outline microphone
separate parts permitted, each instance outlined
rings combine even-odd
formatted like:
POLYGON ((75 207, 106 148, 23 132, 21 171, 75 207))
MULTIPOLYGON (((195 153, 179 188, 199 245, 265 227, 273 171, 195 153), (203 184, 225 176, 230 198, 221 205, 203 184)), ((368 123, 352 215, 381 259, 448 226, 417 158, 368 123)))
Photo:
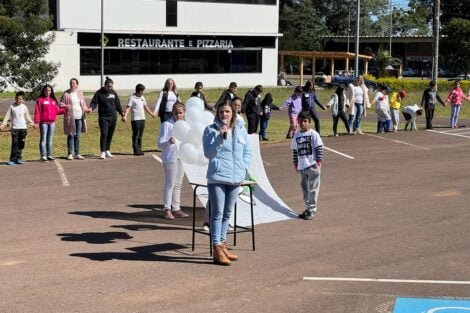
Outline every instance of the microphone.
MULTIPOLYGON (((226 119, 222 120, 222 127, 227 126, 228 126, 228 120, 224 120, 226 119)), ((227 138, 227 132, 224 132, 223 135, 223 139, 226 140, 227 138)))

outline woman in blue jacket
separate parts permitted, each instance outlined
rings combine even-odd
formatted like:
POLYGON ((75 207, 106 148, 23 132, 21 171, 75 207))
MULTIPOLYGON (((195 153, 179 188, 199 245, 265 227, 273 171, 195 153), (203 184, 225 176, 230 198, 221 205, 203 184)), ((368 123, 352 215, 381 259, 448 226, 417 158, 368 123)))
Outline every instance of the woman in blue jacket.
POLYGON ((209 160, 207 175, 208 188, 211 211, 210 226, 212 233, 212 243, 214 247, 214 263, 221 265, 230 265, 230 261, 236 261, 238 257, 230 253, 226 244, 226 237, 230 218, 238 195, 239 185, 243 182, 251 160, 251 152, 248 140, 247 132, 242 123, 237 120, 237 116, 232 107, 230 101, 218 106, 214 123, 206 127, 203 137, 203 146, 204 154, 209 160))

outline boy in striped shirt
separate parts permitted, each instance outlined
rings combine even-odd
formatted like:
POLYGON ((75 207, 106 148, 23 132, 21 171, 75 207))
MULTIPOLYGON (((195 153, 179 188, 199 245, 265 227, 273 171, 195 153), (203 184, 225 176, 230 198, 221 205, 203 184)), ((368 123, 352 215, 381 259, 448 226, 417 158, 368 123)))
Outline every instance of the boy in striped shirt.
POLYGON ((303 111, 298 116, 298 127, 299 127, 292 140, 291 147, 293 154, 293 161, 295 169, 301 174, 301 185, 304 201, 306 205, 306 209, 303 213, 299 214, 299 218, 310 220, 315 216, 317 209, 317 201, 320 188, 321 165, 323 158, 323 143, 319 134, 314 130, 310 128, 311 118, 309 112, 303 111))

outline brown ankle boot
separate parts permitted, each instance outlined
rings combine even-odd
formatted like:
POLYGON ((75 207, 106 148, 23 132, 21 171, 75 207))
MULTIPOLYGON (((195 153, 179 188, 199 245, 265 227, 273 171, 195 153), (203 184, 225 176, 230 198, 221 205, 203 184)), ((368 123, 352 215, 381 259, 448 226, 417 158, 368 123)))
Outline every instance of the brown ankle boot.
POLYGON ((217 264, 227 266, 231 264, 230 260, 227 258, 223 250, 223 245, 221 244, 217 245, 213 245, 213 259, 215 264, 217 264))
POLYGON ((226 257, 231 261, 236 261, 238 260, 238 256, 231 253, 227 246, 226 242, 222 242, 221 244, 223 248, 224 249, 222 249, 226 257))

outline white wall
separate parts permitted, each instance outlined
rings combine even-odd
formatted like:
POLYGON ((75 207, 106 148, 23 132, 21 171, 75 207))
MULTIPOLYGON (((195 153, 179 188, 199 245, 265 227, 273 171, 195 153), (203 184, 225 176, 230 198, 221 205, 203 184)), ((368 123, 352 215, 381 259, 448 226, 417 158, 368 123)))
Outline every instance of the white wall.
MULTIPOLYGON (((136 33, 160 33, 183 34, 202 32, 207 34, 240 33, 248 35, 253 34, 267 33, 276 34, 278 30, 278 5, 256 5, 221 3, 203 3, 182 1, 178 2, 178 27, 166 27, 166 1, 146 0, 104 0, 104 26, 105 32, 136 33)), ((58 7, 58 28, 78 30, 86 32, 99 32, 101 28, 101 1, 95 0, 82 0, 78 1, 60 0, 58 7)))
POLYGON ((45 60, 51 62, 59 62, 60 65, 58 74, 53 81, 53 85, 60 90, 66 90, 69 86, 69 80, 73 77, 79 79, 80 69, 80 48, 77 42, 77 34, 74 32, 55 32, 56 38, 54 42, 50 47, 49 53, 45 56, 45 60))

